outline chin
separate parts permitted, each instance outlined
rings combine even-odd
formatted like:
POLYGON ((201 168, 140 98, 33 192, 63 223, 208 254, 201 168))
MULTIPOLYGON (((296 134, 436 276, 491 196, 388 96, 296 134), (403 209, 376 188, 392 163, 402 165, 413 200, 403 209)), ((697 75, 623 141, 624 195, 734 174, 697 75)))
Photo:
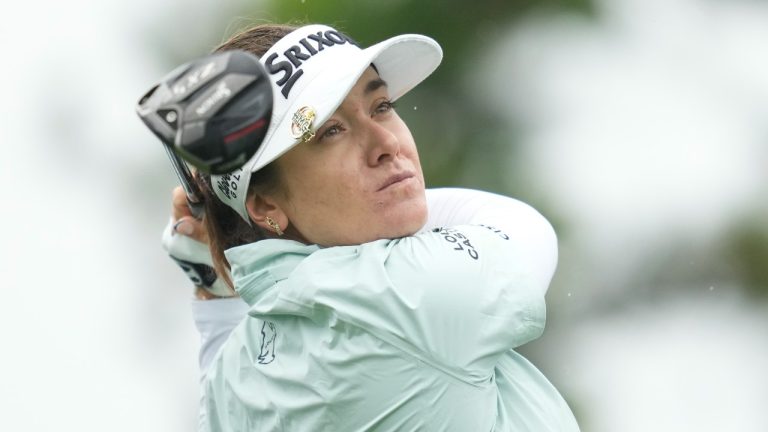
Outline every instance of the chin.
POLYGON ((395 191, 398 195, 386 200, 379 201, 367 214, 362 224, 357 224, 357 233, 366 233, 362 236, 368 241, 399 238, 413 235, 423 228, 427 221, 427 206, 425 193, 423 187, 419 188, 415 185, 410 185, 395 191))
POLYGON ((383 231, 387 234, 379 238, 399 238, 413 235, 423 228, 427 221, 427 211, 426 202, 424 201, 418 205, 414 206, 407 209, 403 209, 399 211, 395 210, 389 217, 382 221, 383 231))

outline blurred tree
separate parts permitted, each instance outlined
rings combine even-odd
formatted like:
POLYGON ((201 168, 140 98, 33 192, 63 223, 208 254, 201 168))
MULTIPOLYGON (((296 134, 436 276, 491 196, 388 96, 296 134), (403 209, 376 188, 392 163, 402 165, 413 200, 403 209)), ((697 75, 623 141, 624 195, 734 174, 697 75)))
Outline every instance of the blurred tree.
POLYGON ((406 119, 419 145, 426 180, 430 187, 457 185, 478 188, 525 197, 525 190, 515 182, 508 162, 513 158, 517 139, 498 114, 469 97, 462 83, 473 70, 472 63, 497 35, 528 13, 545 9, 589 14, 592 10, 591 0, 485 0, 470 2, 454 0, 393 0, 383 1, 361 0, 320 1, 310 0, 271 0, 265 6, 255 6, 244 12, 251 18, 257 21, 329 24, 347 33, 364 47, 395 35, 405 33, 418 33, 432 36, 444 49, 444 62, 431 77, 400 101, 398 112, 406 119))
POLYGON ((732 272, 732 277, 736 280, 752 294, 766 298, 768 294, 768 225, 764 216, 738 224, 726 238, 724 258, 732 272))

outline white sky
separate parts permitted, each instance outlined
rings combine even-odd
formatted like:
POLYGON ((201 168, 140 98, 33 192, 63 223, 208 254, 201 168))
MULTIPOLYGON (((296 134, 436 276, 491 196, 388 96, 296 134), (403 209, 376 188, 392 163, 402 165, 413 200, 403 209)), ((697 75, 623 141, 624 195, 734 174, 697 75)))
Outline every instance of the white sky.
POLYGON ((679 297, 650 305, 628 305, 610 315, 581 321, 560 332, 555 343, 558 361, 553 363, 548 375, 562 391, 572 397, 584 432, 602 432, 693 431, 700 432, 733 431, 758 432, 768 430, 768 370, 768 307, 720 292, 703 291, 699 295, 679 297))

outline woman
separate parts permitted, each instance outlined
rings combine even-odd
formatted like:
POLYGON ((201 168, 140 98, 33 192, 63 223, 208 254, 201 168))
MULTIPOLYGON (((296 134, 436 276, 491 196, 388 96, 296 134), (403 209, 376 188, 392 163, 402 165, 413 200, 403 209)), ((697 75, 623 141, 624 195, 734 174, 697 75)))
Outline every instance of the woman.
MULTIPOLYGON (((230 175, 200 179, 205 193, 205 221, 215 265, 249 306, 248 317, 234 328, 209 365, 204 376, 200 430, 423 431, 566 431, 579 430, 569 408, 544 376, 513 349, 541 335, 544 323, 544 296, 556 263, 556 241, 550 225, 537 212, 519 202, 488 194, 466 207, 459 199, 477 200, 477 192, 447 191, 458 211, 443 211, 443 226, 429 231, 427 203, 418 153, 408 128, 395 112, 393 101, 429 75, 438 65, 443 54, 434 40, 418 35, 398 36, 364 50, 330 26, 309 25, 298 29, 263 25, 237 35, 217 49, 245 49, 259 56, 269 72, 275 94, 273 119, 262 147, 242 169, 230 175)), ((439 198, 430 207, 453 205, 439 198)))

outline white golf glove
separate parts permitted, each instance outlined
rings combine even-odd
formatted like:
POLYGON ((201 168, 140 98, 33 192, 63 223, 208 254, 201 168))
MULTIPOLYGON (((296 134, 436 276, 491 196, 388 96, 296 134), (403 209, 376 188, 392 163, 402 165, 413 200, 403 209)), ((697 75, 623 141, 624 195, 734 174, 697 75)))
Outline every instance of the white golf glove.
POLYGON ((221 297, 231 297, 235 295, 234 291, 220 278, 216 274, 214 270, 211 255, 207 245, 185 235, 180 234, 174 231, 174 222, 172 218, 163 231, 161 243, 170 256, 182 269, 194 284, 203 288, 213 295, 221 297))

